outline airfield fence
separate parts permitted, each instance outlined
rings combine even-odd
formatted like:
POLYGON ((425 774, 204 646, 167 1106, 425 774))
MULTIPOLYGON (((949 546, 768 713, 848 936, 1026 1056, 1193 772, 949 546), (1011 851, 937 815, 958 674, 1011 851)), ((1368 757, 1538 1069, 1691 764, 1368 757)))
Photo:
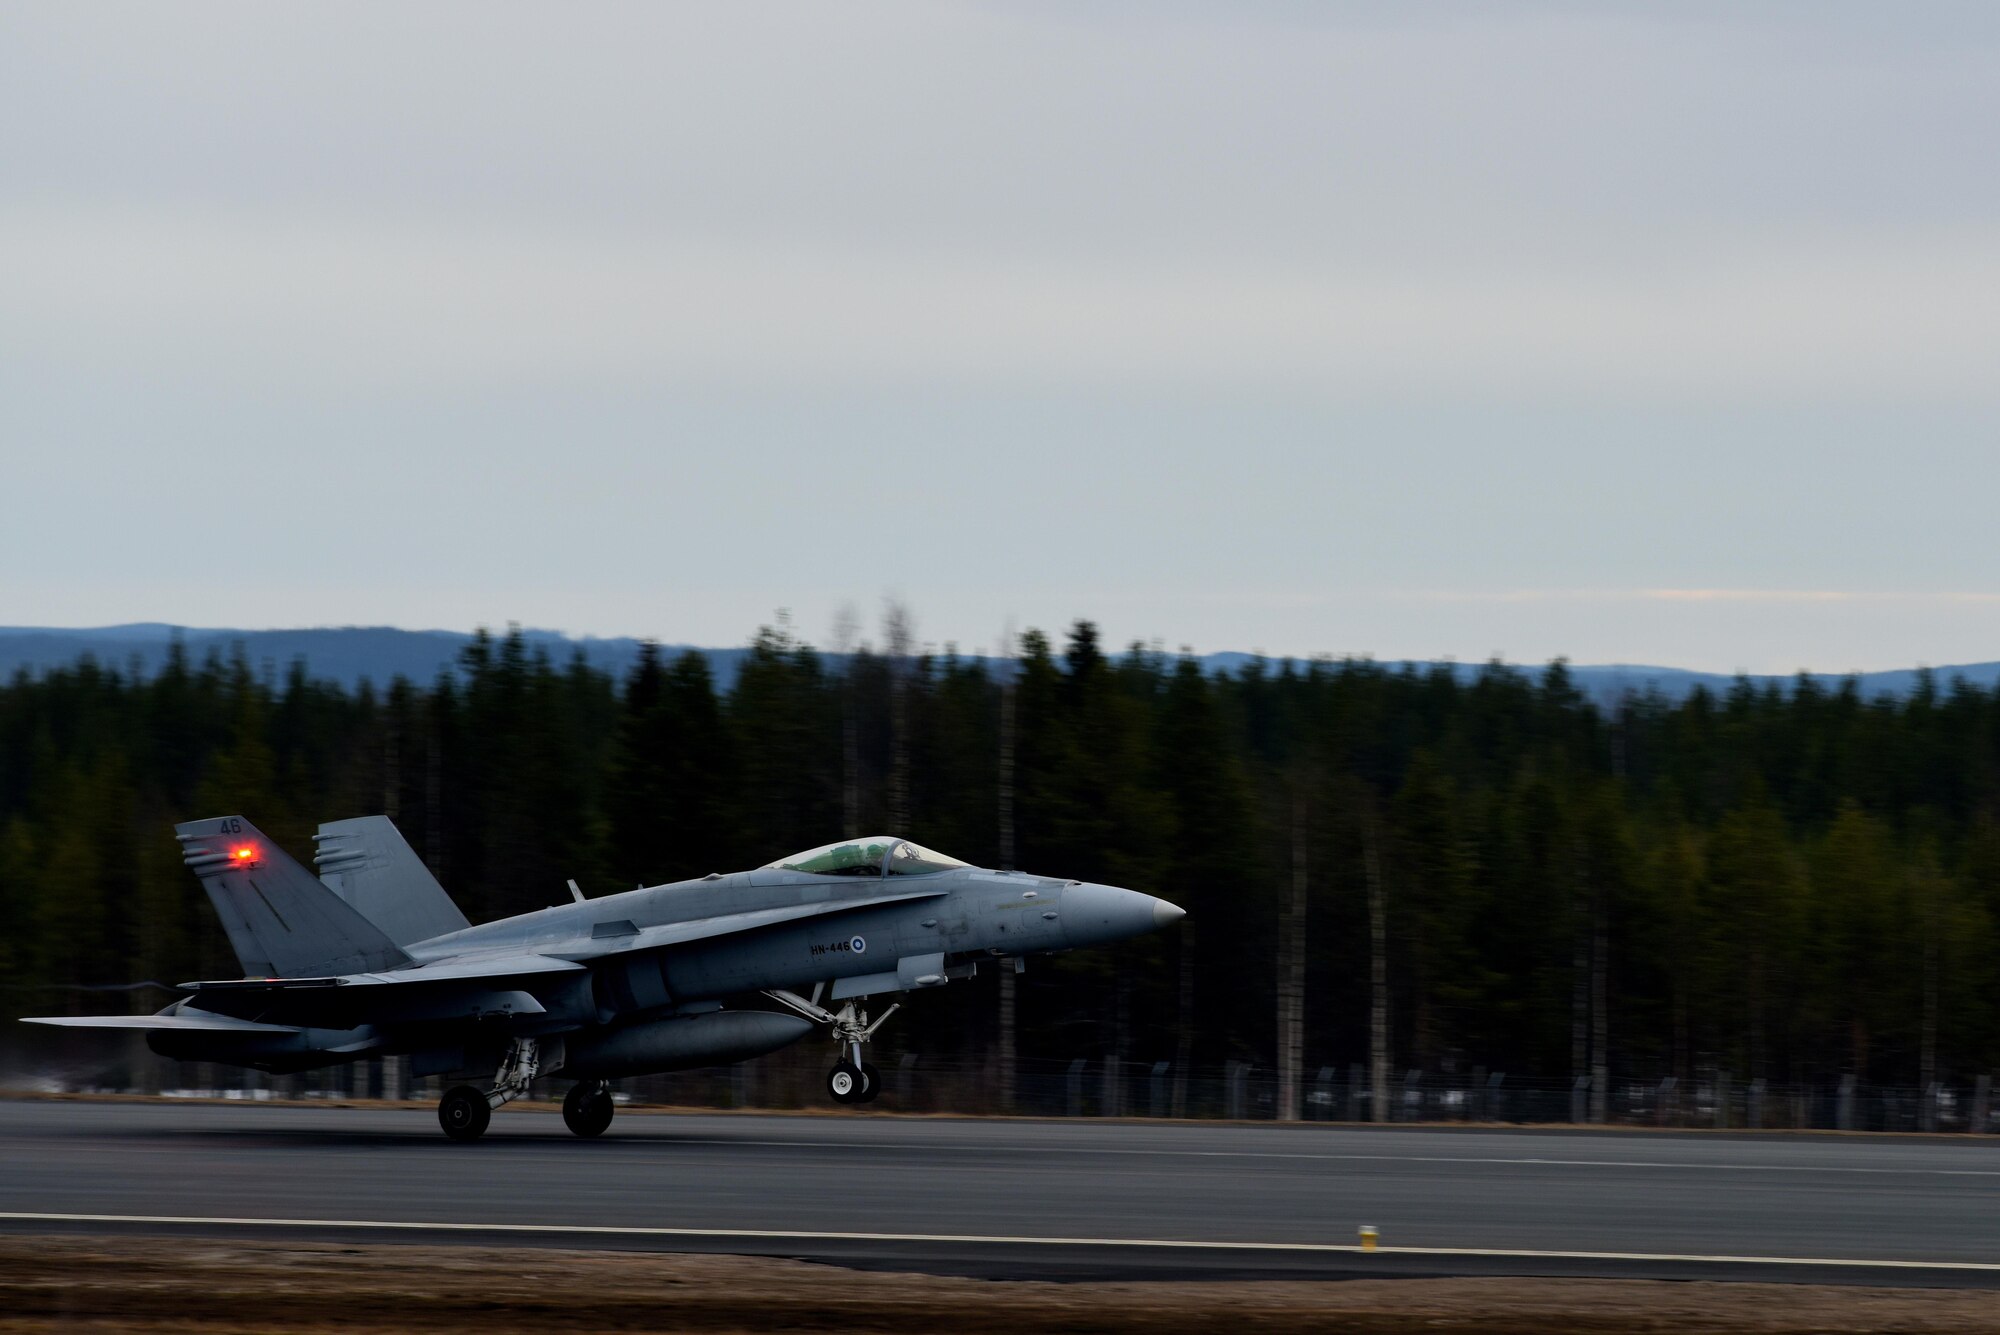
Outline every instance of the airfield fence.
MULTIPOLYGON (((1277 1120, 1281 1087, 1276 1069, 1240 1060, 1177 1071, 1171 1062, 1096 1057, 1018 1062, 1010 1100, 1002 1073, 992 1061, 888 1052, 876 1055, 885 1086, 878 1108, 915 1113, 1094 1117, 1277 1120)), ((2000 1109, 1987 1074, 1935 1082, 1926 1088, 1865 1083, 1852 1076, 1789 1084, 1736 1078, 1728 1071, 1709 1070, 1690 1080, 1613 1078, 1602 1102, 1605 1123, 1678 1128, 1789 1129, 2000 1134, 2000 1109)), ((1382 1115, 1364 1065, 1309 1067, 1300 1085, 1299 1119, 1332 1122, 1589 1124, 1596 1110, 1588 1080, 1532 1079, 1478 1068, 1449 1072, 1403 1071, 1381 1091, 1382 1115)), ((445 1081, 411 1079, 402 1058, 385 1058, 291 1076, 270 1076, 207 1064, 172 1062, 131 1043, 114 1059, 84 1057, 58 1069, 29 1071, 10 1061, 0 1085, 22 1090, 310 1100, 435 1099, 445 1081)), ((622 1080, 613 1089, 629 1104, 706 1108, 819 1109, 830 1105, 823 1085, 829 1053, 811 1043, 740 1066, 622 1080)), ((562 1082, 541 1082, 537 1095, 561 1094, 562 1082)))

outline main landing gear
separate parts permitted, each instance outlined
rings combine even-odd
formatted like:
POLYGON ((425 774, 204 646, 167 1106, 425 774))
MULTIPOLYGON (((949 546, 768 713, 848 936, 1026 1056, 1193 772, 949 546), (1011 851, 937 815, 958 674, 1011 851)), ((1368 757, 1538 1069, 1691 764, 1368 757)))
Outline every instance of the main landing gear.
POLYGON ((863 1045, 870 1041, 875 1031, 900 1007, 900 1003, 893 1004, 871 1023, 866 1012, 858 1010, 854 1000, 847 1000, 838 1012, 830 1012, 817 1005, 817 989, 812 1001, 783 990, 770 990, 767 995, 810 1019, 830 1026, 835 1041, 842 1051, 842 1058, 827 1075, 827 1090, 834 1101, 844 1104, 870 1103, 879 1096, 883 1084, 878 1069, 862 1059, 863 1045))
POLYGON ((438 1110, 439 1121, 446 1136, 457 1142, 471 1142, 481 1137, 487 1129, 491 1119, 491 1110, 485 1094, 470 1085, 460 1085, 452 1088, 443 1095, 438 1110))
POLYGON ((615 1109, 610 1091, 602 1080, 583 1080, 573 1087, 565 1097, 563 1107, 564 1122, 572 1133, 583 1138, 594 1138, 602 1134, 612 1122, 615 1109))
POLYGON ((438 1112, 440 1124, 446 1136, 463 1144, 479 1139, 488 1129, 492 1110, 526 1094, 539 1070, 541 1053, 536 1039, 523 1037, 513 1041, 499 1066, 492 1090, 483 1092, 470 1085, 460 1085, 448 1090, 440 1101, 438 1112))

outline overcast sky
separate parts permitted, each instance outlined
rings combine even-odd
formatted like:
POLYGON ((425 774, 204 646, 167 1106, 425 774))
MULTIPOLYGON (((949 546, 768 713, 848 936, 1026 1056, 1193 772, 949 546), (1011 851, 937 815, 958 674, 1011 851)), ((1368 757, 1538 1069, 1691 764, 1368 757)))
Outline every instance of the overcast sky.
POLYGON ((62 4, 0 3, 0 624, 529 626, 736 644, 781 607, 822 643, 846 602, 872 624, 887 593, 909 601, 924 641, 988 648, 1005 628, 1097 618, 1111 640, 1276 653, 1642 662, 1722 670, 1850 669, 2000 659, 2000 6, 1985 3, 1047 4, 62 4))

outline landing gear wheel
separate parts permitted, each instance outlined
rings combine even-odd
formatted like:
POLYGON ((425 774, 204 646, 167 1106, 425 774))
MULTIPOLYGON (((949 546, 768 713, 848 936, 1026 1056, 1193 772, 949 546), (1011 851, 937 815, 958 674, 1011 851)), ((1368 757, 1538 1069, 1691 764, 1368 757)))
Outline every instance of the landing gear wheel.
POLYGON ((837 1103, 848 1104, 865 1101, 868 1086, 866 1076, 863 1070, 843 1061, 835 1066, 828 1075, 827 1086, 830 1095, 837 1103))
POLYGON ((596 1081, 584 1081, 573 1087, 564 1098, 563 1115, 565 1123, 574 1134, 583 1138, 594 1138, 602 1134, 612 1122, 615 1109, 610 1092, 596 1081))
POLYGON ((463 1143, 477 1140, 485 1133, 490 1122, 491 1112, 486 1095, 474 1087, 462 1085, 450 1089, 441 1099, 438 1111, 439 1120, 444 1133, 452 1140, 463 1143))
POLYGON ((864 1103, 873 1103, 879 1096, 882 1089, 882 1082, 879 1070, 871 1063, 863 1062, 860 1068, 864 1083, 863 1091, 858 1101, 864 1103))

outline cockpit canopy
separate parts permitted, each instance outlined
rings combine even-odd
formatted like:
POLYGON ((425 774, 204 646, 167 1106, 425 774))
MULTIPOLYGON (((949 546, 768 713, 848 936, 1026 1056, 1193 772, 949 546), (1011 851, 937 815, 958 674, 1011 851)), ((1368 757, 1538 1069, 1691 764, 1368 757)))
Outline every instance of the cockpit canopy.
POLYGON ((767 864, 767 869, 786 870, 823 875, 874 877, 936 873, 969 865, 906 840, 888 836, 869 836, 829 844, 767 864))

